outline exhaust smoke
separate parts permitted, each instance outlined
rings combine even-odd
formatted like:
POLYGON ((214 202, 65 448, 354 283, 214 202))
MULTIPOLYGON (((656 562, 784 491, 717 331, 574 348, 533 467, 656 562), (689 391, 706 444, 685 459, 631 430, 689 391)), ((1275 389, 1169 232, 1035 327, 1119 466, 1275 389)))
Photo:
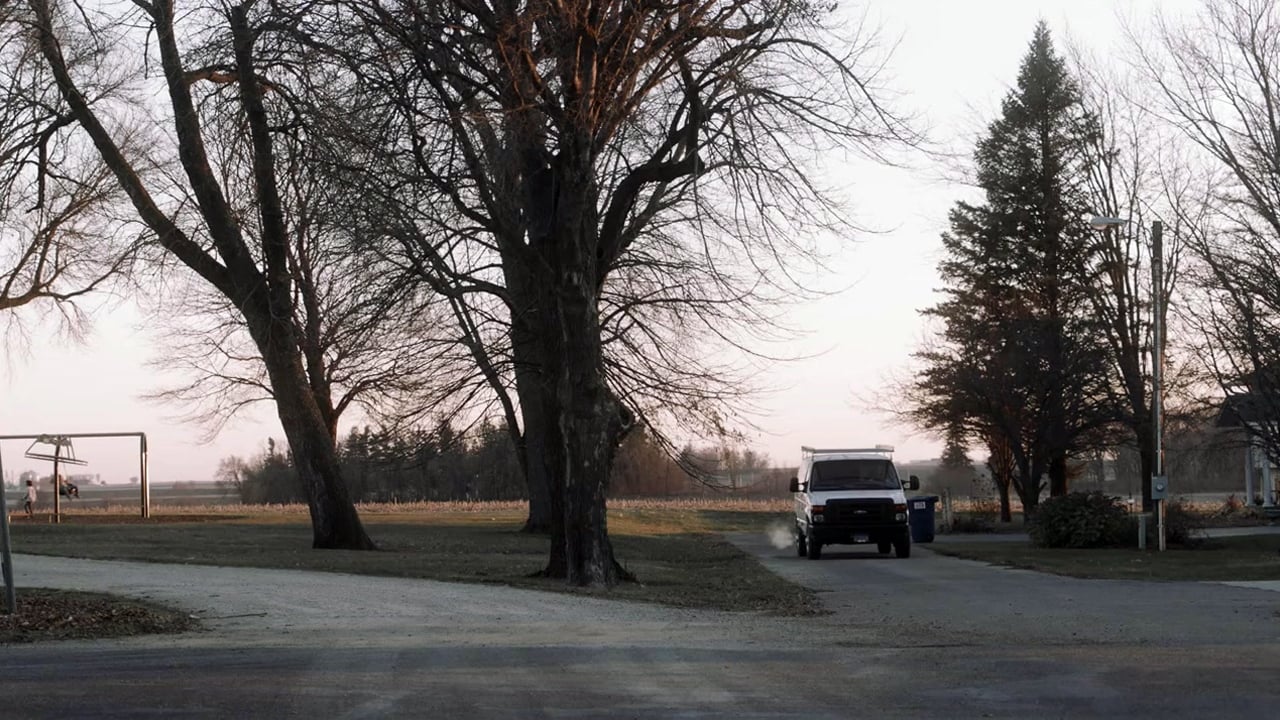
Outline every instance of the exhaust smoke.
POLYGON ((784 549, 793 543, 793 536, 789 525, 784 521, 776 521, 767 527, 766 534, 771 544, 777 549, 784 549))

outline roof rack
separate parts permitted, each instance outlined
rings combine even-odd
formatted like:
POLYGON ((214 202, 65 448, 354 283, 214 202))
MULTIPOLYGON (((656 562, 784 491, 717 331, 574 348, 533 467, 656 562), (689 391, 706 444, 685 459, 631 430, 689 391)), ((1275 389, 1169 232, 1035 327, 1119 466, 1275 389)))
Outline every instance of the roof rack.
POLYGON ((802 456, 807 456, 827 454, 843 454, 862 453, 891 454, 895 451, 892 445, 880 444, 870 448, 815 448, 807 446, 801 446, 802 456))

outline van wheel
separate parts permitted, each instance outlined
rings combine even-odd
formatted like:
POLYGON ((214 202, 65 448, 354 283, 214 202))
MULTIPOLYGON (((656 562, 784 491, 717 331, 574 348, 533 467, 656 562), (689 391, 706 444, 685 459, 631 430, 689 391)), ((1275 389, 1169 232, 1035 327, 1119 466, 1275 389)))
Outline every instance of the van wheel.
POLYGON ((892 543, 889 541, 883 541, 878 541, 877 547, 880 554, 887 554, 891 551, 892 543))
POLYGON ((807 557, 811 560, 816 560, 820 559, 822 546, 818 541, 811 537, 807 539, 807 557))
POLYGON ((805 534, 797 528, 796 537, 796 545, 798 557, 805 557, 808 551, 807 546, 807 540, 805 534))
POLYGON ((897 558, 910 558, 911 544, 909 535, 905 534, 893 542, 893 544, 897 558))

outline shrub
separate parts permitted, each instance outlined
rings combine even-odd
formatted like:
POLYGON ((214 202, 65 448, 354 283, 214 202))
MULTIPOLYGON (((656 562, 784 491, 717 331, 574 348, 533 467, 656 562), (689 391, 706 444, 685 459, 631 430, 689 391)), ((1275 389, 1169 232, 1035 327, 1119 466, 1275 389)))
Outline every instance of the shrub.
POLYGON ((1232 515, 1241 513, 1245 509, 1245 504, 1236 494, 1230 494, 1219 509, 1218 514, 1223 515, 1232 515))
POLYGON ((958 510, 953 513, 948 531, 955 533, 990 533, 995 531, 996 523, 999 517, 999 501, 991 498, 971 498, 963 505, 967 509, 962 511, 958 510))
POLYGON ((991 533, 995 531, 995 520, 997 516, 986 513, 957 513, 953 518, 950 532, 957 533, 991 533))
POLYGON ((1109 496, 1097 491, 1084 493, 1076 492, 1061 496, 1050 498, 1041 503, 1027 528, 1034 545, 1049 548, 1085 548, 1117 546, 1123 544, 1131 526, 1129 514, 1126 507, 1118 497, 1109 496))
MULTIPOLYGON (((1182 500, 1166 501, 1165 516, 1165 529, 1166 545, 1188 547, 1195 547, 1203 543, 1206 538, 1203 528, 1205 524, 1203 518, 1194 512, 1182 500)), ((1154 517, 1148 519, 1146 530, 1148 548, 1158 547, 1158 524, 1154 517)), ((1129 534, 1136 539, 1136 527, 1129 534)))

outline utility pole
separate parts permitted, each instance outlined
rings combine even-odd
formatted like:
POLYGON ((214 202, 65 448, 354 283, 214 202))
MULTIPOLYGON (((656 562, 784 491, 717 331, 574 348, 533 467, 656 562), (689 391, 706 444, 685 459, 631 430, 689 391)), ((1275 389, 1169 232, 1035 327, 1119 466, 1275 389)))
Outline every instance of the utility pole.
MULTIPOLYGON (((16 611, 16 598, 12 564, 11 540, 9 522, 8 508, 2 483, 0 483, 0 572, 3 578, 6 612, 13 615, 16 611)), ((2 461, 0 461, 0 474, 2 474, 2 461)))
MULTIPOLYGON (((1165 501, 1168 491, 1164 465, 1163 444, 1163 358, 1165 327, 1162 226, 1161 220, 1154 220, 1151 229, 1151 265, 1152 287, 1151 314, 1152 371, 1151 415, 1152 421, 1152 470, 1149 496, 1154 505, 1158 530, 1158 550, 1166 550, 1165 501)), ((1126 222, 1123 218, 1095 216, 1089 222, 1094 229, 1107 233, 1126 222)), ((1145 548, 1146 501, 1149 494, 1143 489, 1143 514, 1139 517, 1140 527, 1139 548, 1145 548)))
POLYGON ((1152 383, 1153 456, 1152 497, 1156 504, 1158 536, 1158 551, 1166 550, 1166 513, 1167 479, 1164 475, 1162 382, 1163 377, 1164 319, 1162 222, 1157 220, 1152 223, 1152 255, 1151 259, 1153 292, 1152 299, 1152 383))

